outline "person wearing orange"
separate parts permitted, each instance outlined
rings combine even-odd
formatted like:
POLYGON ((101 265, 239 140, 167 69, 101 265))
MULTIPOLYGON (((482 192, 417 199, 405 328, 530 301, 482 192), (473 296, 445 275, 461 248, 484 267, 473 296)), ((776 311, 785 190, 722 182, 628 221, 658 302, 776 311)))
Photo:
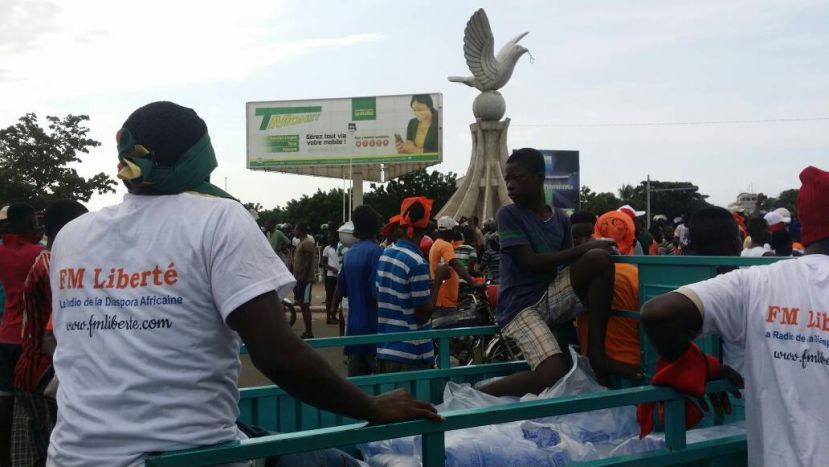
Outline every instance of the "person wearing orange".
POLYGON ((431 274, 434 278, 437 268, 442 264, 448 264, 451 271, 450 276, 442 285, 435 304, 437 315, 451 312, 458 306, 458 291, 461 278, 470 284, 475 284, 474 280, 466 268, 456 257, 453 242, 455 238, 454 228, 458 225, 454 219, 448 216, 443 216, 437 220, 437 237, 429 252, 429 263, 431 274))
MULTIPOLYGON (((623 363, 633 365, 640 365, 640 348, 638 322, 632 318, 611 315, 608 320, 605 342, 605 351, 608 357, 623 363)), ((621 211, 611 211, 598 218, 593 229, 593 238, 609 238, 614 240, 620 253, 624 255, 632 255, 635 227, 631 218, 621 211)), ((639 292, 638 269, 635 265, 616 262, 615 267, 615 275, 612 305, 613 310, 639 311, 639 292)), ((577 327, 582 356, 587 354, 589 314, 582 314, 577 317, 577 327)), ((587 227, 587 222, 577 223, 575 218, 570 229, 574 231, 584 231, 587 227)), ((583 236, 578 237, 574 234, 574 247, 585 241, 583 236)))

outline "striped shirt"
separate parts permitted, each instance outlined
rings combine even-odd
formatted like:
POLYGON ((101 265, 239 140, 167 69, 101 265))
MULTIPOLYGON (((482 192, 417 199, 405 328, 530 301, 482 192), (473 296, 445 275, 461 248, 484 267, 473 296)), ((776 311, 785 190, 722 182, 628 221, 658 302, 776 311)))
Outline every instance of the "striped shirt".
MULTIPOLYGON (((399 239, 396 244, 385 249, 379 261, 376 281, 378 305, 378 333, 389 333, 421 330, 432 328, 428 322, 421 325, 416 323, 414 308, 429 303, 431 284, 429 265, 417 246, 405 239, 399 239)), ((382 343, 377 343, 377 358, 408 364, 420 364, 433 361, 433 345, 430 339, 420 340, 382 343)))
POLYGON ((462 243, 454 248, 455 255, 458 260, 465 268, 469 269, 471 262, 477 261, 477 253, 474 247, 470 245, 462 243))
POLYGON ((43 339, 46 328, 46 324, 51 315, 52 307, 52 297, 49 278, 50 266, 50 251, 42 251, 35 261, 29 272, 24 286, 23 299, 22 331, 21 354, 15 369, 14 385, 17 390, 33 393, 52 362, 51 356, 43 351, 43 339))

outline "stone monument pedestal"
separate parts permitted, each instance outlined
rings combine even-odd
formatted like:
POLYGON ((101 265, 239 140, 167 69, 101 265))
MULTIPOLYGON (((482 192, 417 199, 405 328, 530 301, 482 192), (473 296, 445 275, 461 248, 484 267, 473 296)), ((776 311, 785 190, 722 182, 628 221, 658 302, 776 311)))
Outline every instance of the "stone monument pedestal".
POLYGON ((502 169, 508 155, 507 136, 510 119, 508 118, 503 121, 490 121, 480 120, 470 125, 472 140, 471 161, 462 183, 437 215, 437 217, 450 216, 456 219, 463 217, 478 216, 481 222, 488 218, 494 218, 499 207, 513 203, 507 194, 502 169))

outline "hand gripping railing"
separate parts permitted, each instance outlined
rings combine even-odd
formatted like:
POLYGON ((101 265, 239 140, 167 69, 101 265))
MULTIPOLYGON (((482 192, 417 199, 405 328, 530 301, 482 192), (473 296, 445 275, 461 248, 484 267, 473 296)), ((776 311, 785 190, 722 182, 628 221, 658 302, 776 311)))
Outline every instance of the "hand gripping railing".
MULTIPOLYGON (((377 425, 358 423, 342 426, 275 435, 201 448, 171 452, 147 457, 145 465, 159 467, 207 465, 214 465, 369 442, 422 434, 422 457, 424 467, 444 466, 445 462, 444 432, 479 426, 633 405, 639 403, 665 401, 665 432, 666 448, 639 455, 596 461, 595 465, 636 462, 640 465, 661 465, 672 462, 686 462, 721 455, 738 453, 745 450, 744 437, 730 437, 700 446, 693 445, 686 453, 685 411, 684 394, 665 387, 643 386, 639 387, 545 400, 526 401, 483 408, 457 410, 440 413, 444 418, 443 423, 419 420, 377 425)), ((706 393, 729 391, 733 386, 725 381, 714 381, 706 384, 706 393)))

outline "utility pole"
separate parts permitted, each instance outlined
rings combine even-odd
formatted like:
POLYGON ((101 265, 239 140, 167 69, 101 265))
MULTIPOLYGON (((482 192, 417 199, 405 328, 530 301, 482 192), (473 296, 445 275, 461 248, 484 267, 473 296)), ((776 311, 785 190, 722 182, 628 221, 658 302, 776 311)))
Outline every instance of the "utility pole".
POLYGON ((646 184, 646 221, 647 229, 650 230, 651 226, 651 210, 650 195, 651 191, 650 178, 649 174, 647 175, 646 184))

